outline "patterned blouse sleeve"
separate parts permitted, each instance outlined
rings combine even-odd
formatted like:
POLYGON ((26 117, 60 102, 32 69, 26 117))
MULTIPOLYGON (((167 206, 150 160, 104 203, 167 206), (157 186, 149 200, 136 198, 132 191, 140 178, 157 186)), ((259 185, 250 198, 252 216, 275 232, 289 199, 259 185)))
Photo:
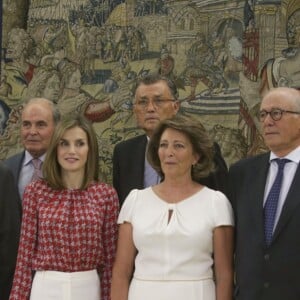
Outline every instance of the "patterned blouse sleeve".
POLYGON ((9 300, 25 300, 29 299, 32 282, 32 261, 34 254, 36 244, 37 234, 37 200, 38 196, 36 192, 38 189, 34 182, 28 186, 25 191, 23 201, 23 211, 21 231, 19 247, 16 268, 14 277, 12 290, 10 296, 9 300))
POLYGON ((102 261, 101 284, 101 300, 110 300, 110 291, 112 272, 112 268, 115 257, 118 231, 117 219, 119 211, 119 202, 118 197, 116 191, 112 187, 108 187, 104 196, 106 196, 106 207, 104 215, 104 219, 103 223, 102 234, 103 250, 102 261))

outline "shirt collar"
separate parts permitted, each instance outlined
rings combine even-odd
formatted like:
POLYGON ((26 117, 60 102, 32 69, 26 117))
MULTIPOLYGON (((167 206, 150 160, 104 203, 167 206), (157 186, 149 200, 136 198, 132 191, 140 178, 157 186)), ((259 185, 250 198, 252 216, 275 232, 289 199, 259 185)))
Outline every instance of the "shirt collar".
MULTIPOLYGON (((298 164, 300 160, 300 146, 298 146, 298 147, 289 153, 285 156, 283 157, 279 157, 281 158, 285 158, 298 164)), ((272 152, 270 154, 270 161, 272 161, 273 159, 280 158, 272 152)))
MULTIPOLYGON (((26 149, 25 154, 25 156, 23 162, 23 164, 24 166, 29 164, 33 158, 33 157, 26 149)), ((45 152, 43 155, 38 158, 43 162, 44 162, 46 154, 45 152)))

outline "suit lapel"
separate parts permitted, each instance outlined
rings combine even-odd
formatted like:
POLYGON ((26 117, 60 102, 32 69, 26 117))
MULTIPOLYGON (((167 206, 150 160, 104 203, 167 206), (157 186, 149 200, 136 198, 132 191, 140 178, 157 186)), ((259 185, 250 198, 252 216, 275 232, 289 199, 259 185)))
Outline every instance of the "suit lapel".
POLYGON ((283 228, 290 218, 295 210, 296 206, 300 205, 300 195, 299 197, 300 190, 299 186, 300 172, 300 164, 299 164, 294 177, 290 188, 285 201, 281 214, 279 218, 278 223, 275 229, 273 237, 273 241, 276 239, 283 229, 283 228))
POLYGON ((15 177, 18 183, 20 174, 22 168, 24 157, 25 159, 25 151, 23 151, 17 158, 16 163, 17 167, 14 172, 15 172, 15 177))
MULTIPOLYGON (((264 244, 264 226, 263 207, 263 203, 265 188, 266 180, 268 172, 269 166, 269 153, 268 153, 260 157, 260 160, 256 166, 254 175, 253 186, 253 209, 248 210, 254 212, 253 217, 254 222, 257 227, 257 232, 259 232, 259 238, 263 246, 264 244)), ((251 184, 251 182, 248 183, 251 184)))
POLYGON ((147 136, 145 135, 141 135, 136 141, 135 149, 132 149, 132 150, 135 156, 136 154, 136 161, 134 174, 139 182, 137 188, 143 188, 144 182, 144 177, 145 159, 145 155, 147 143, 147 136))

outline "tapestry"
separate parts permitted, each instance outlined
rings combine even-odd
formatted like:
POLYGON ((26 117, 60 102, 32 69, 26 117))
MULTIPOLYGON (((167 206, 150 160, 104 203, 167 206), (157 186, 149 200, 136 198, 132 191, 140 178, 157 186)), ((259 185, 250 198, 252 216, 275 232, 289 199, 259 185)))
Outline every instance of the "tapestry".
POLYGON ((270 88, 278 86, 300 87, 300 1, 296 0, 237 0, 233 1, 211 0, 172 1, 152 0, 36 0, 28 1, 2 0, 0 115, 0 161, 22 150, 20 142, 20 115, 25 101, 33 97, 45 97, 56 103, 62 114, 80 112, 92 121, 98 137, 100 162, 99 171, 103 180, 112 182, 112 151, 116 143, 140 134, 132 112, 133 88, 135 81, 149 73, 157 72, 174 80, 179 91, 180 113, 200 120, 220 147, 228 166, 241 158, 266 151, 260 135, 260 126, 257 116, 262 95, 270 88))

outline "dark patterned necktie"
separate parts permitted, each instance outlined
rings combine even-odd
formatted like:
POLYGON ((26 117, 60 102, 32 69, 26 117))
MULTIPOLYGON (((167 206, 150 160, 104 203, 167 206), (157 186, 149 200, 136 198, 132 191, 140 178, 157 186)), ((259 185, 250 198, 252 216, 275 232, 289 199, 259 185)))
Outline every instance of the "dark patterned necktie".
POLYGON ((31 179, 31 182, 35 180, 39 179, 43 177, 42 174, 42 161, 39 159, 32 159, 32 161, 31 161, 34 167, 34 171, 31 179))
POLYGON ((279 196, 280 194, 283 176, 283 172, 285 164, 291 160, 285 159, 274 159, 278 165, 278 169, 276 177, 268 195, 265 203, 264 210, 264 225, 265 239, 266 245, 270 245, 272 238, 275 219, 278 203, 279 196))

